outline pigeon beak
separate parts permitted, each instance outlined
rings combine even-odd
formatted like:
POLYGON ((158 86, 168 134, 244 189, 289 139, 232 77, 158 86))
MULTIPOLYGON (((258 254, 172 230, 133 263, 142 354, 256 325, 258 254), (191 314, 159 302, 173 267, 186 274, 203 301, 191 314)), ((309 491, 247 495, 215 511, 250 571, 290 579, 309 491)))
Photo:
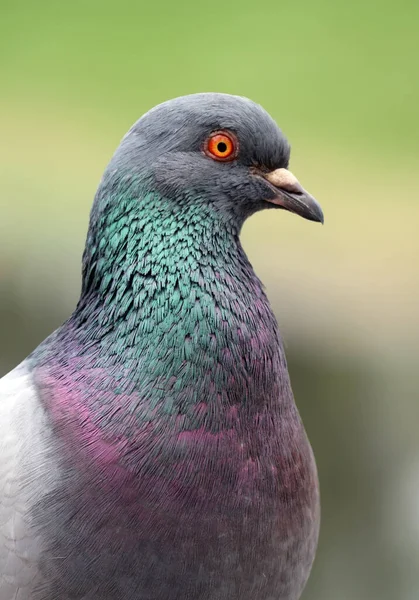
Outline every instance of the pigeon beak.
POLYGON ((303 188, 295 176, 288 170, 284 168, 280 168, 273 171, 263 174, 264 179, 270 183, 276 195, 271 199, 267 199, 267 201, 289 211, 299 215, 306 219, 324 224, 324 218, 322 209, 315 199, 303 188))

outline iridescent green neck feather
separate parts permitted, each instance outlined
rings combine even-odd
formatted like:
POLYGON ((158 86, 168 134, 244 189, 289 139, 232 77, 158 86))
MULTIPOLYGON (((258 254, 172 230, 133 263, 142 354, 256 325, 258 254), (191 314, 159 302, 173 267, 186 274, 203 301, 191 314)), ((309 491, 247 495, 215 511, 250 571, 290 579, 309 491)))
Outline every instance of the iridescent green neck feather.
MULTIPOLYGON (((135 187, 135 193, 110 194, 106 187, 101 187, 95 203, 84 258, 82 295, 74 314, 59 333, 53 348, 67 349, 66 363, 71 367, 73 361, 84 378, 90 371, 89 386, 101 391, 100 398, 89 397, 86 402, 112 403, 112 394, 126 396, 130 410, 142 420, 161 414, 188 414, 191 408, 201 404, 218 404, 218 409, 245 404, 260 408, 280 397, 279 388, 290 389, 276 323, 263 290, 240 244, 237 220, 230 220, 206 203, 186 197, 175 203, 154 193, 142 193, 135 187)), ((282 401, 293 401, 289 392, 282 401)))

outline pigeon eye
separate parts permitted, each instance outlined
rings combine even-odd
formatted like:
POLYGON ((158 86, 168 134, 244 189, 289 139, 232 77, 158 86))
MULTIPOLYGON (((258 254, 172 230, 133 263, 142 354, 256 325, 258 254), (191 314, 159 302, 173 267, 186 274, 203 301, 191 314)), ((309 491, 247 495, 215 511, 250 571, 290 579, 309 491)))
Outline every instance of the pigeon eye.
POLYGON ((238 148, 238 144, 237 140, 233 134, 221 131, 223 132, 215 132, 210 135, 206 142, 204 150, 207 155, 216 160, 225 161, 233 160, 237 156, 238 148))

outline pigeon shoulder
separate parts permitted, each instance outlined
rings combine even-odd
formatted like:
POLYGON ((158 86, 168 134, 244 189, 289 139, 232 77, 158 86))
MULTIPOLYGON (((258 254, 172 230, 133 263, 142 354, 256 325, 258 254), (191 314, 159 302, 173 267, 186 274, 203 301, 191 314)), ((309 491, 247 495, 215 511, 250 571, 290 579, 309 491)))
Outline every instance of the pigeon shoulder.
POLYGON ((31 596, 31 590, 37 576, 37 567, 40 550, 40 542, 30 525, 30 511, 50 489, 53 478, 54 467, 49 458, 51 445, 45 412, 36 392, 28 362, 24 362, 0 380, 0 600, 28 600, 31 596))

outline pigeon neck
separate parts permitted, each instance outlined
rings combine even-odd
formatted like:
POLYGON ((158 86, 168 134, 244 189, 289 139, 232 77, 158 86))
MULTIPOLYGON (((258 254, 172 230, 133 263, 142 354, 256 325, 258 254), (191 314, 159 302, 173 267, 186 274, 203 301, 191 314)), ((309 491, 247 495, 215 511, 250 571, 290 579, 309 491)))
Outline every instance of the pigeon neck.
POLYGON ((285 360, 276 323, 265 294, 239 242, 238 231, 221 223, 218 217, 196 209, 169 212, 162 202, 131 218, 132 209, 121 203, 121 211, 127 218, 110 217, 108 227, 97 229, 97 222, 90 230, 84 261, 83 292, 75 313, 53 339, 49 351, 68 378, 77 378, 78 400, 90 411, 96 412, 104 401, 116 396, 123 402, 125 415, 137 414, 142 416, 194 414, 198 422, 205 422, 205 412, 198 418, 198 406, 213 406, 214 416, 232 406, 265 407, 283 398, 283 402, 292 403, 285 360))
POLYGON ((255 274, 240 243, 238 226, 204 204, 195 203, 174 205, 160 197, 148 196, 142 202, 145 208, 135 210, 122 199, 118 204, 118 213, 102 214, 91 224, 83 261, 83 282, 81 298, 71 321, 79 330, 79 335, 98 342, 113 335, 122 340, 130 331, 135 333, 136 343, 142 344, 141 340, 165 334, 172 330, 177 322, 182 321, 187 336, 207 326, 220 336, 219 326, 224 320, 226 325, 259 318, 275 331, 276 325, 261 283, 255 274), (261 314, 256 317, 256 306, 261 314))
POLYGON ((147 305, 152 313, 154 308, 163 307, 169 300, 172 308, 177 303, 186 309, 191 296, 195 296, 199 289, 205 295, 217 296, 224 287, 237 288, 236 293, 243 296, 243 282, 251 284, 248 291, 252 293, 261 286, 243 250, 239 238, 241 224, 231 214, 218 212, 216 208, 196 199, 186 198, 175 202, 150 193, 141 195, 137 193, 131 199, 125 195, 111 199, 109 209, 106 204, 107 197, 100 199, 98 211, 94 205, 83 262, 83 282, 81 298, 76 313, 84 315, 95 307, 105 313, 112 313, 113 324, 124 319, 128 313, 135 313, 143 319, 148 319, 147 305))

